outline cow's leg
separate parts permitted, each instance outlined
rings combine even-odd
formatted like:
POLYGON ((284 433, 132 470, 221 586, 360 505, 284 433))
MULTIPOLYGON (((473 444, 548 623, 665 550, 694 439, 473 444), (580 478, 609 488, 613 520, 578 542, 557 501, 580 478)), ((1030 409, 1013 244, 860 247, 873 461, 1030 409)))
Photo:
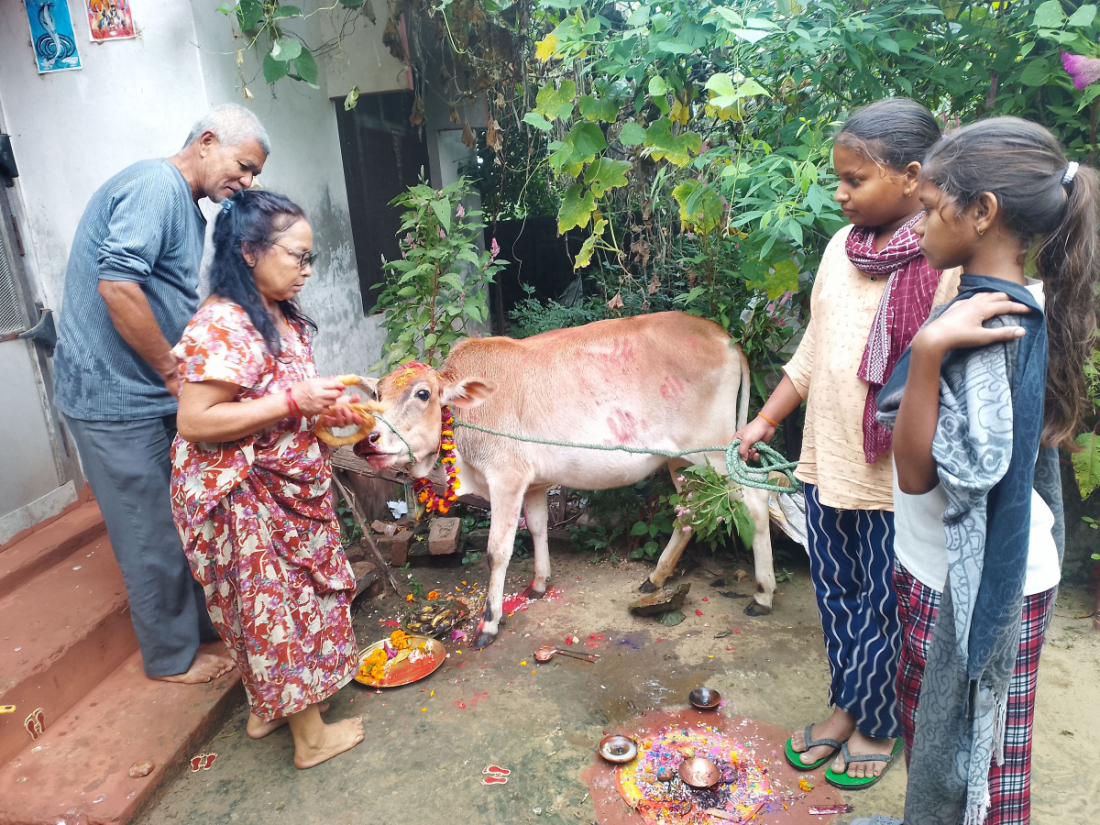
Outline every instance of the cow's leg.
POLYGON ((545 487, 533 487, 528 489, 524 497, 524 508, 527 525, 532 537, 534 549, 534 577, 524 593, 524 598, 537 599, 545 595, 550 574, 550 566, 548 542, 548 505, 545 487))
MULTIPOLYGON (((677 526, 660 557, 654 570, 643 582, 639 587, 639 591, 644 593, 653 592, 664 585, 673 572, 681 556, 691 537, 691 527, 677 526)), ((679 470, 688 464, 681 460, 670 460, 667 464, 677 491, 680 492, 681 486, 679 470)))
POLYGON ((743 486, 739 494, 746 506, 754 525, 753 549, 756 590, 753 601, 746 606, 745 613, 751 616, 767 615, 772 612, 773 594, 776 589, 776 582, 773 562, 768 503, 769 495, 767 491, 743 486))
POLYGON ((490 580, 483 617, 476 630, 475 648, 481 649, 495 641, 502 615, 503 591, 507 569, 513 550, 523 492, 525 484, 490 486, 491 518, 488 552, 490 580))

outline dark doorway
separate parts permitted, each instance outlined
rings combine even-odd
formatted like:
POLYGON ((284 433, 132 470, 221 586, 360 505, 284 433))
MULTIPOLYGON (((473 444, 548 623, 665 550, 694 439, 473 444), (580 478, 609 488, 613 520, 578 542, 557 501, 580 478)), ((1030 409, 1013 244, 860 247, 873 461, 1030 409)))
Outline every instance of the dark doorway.
POLYGON ((353 237, 358 268, 364 312, 368 314, 374 311, 383 278, 382 259, 393 260, 400 256, 397 234, 400 224, 400 211, 388 205, 391 200, 419 181, 422 172, 427 178, 429 161, 427 147, 420 135, 409 123, 414 97, 412 92, 394 92, 360 97, 357 106, 346 112, 340 99, 335 104, 353 237))
MULTIPOLYGON (((496 227, 496 237, 501 249, 500 256, 511 263, 497 277, 491 293, 494 319, 494 331, 502 334, 507 327, 506 318, 518 302, 527 297, 524 285, 535 290, 531 296, 544 302, 550 299, 563 301, 563 295, 580 276, 573 271, 573 258, 578 252, 583 241, 570 232, 564 238, 558 235, 556 217, 537 217, 524 220, 500 221, 496 227)), ((492 223, 490 220, 485 233, 486 247, 491 244, 492 223)))

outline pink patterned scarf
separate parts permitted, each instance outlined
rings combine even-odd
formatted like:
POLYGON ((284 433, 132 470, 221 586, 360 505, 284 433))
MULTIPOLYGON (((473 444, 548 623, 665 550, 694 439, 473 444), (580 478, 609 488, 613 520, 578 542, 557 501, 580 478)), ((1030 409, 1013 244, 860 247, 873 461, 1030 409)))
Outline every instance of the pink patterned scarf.
POLYGON ((892 432, 877 421, 875 397, 890 376, 898 360, 929 315, 941 273, 928 265, 919 248, 918 239, 912 228, 919 218, 919 214, 897 230, 885 248, 878 252, 874 250, 875 228, 853 227, 846 240, 846 252, 851 263, 862 272, 875 276, 889 275, 889 279, 881 298, 857 375, 869 384, 863 416, 864 450, 866 463, 871 464, 891 449, 892 432))

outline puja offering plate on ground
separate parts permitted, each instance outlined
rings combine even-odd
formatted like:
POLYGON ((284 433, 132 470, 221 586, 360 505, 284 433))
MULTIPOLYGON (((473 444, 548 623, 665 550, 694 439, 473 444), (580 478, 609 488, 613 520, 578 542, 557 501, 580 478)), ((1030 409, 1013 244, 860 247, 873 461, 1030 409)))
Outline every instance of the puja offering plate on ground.
POLYGON ((395 631, 391 636, 381 640, 362 650, 359 656, 359 670, 354 679, 361 684, 375 688, 390 688, 402 686, 425 678, 441 666, 447 657, 442 642, 432 638, 395 631), (387 659, 372 675, 369 661, 380 662, 379 650, 387 659), (407 646, 401 648, 399 633, 403 636, 407 646))
POLYGON ((602 758, 612 763, 621 764, 629 762, 637 756, 637 745, 632 739, 620 734, 611 734, 603 738, 598 745, 598 752, 602 758))
POLYGON ((699 757, 685 759, 680 765, 678 771, 680 778, 688 785, 694 788, 709 788, 716 784, 721 777, 721 773, 715 763, 707 759, 699 757))
POLYGON ((406 632, 437 637, 449 631, 470 616, 470 607, 461 599, 448 599, 438 598, 426 602, 416 608, 403 619, 402 626, 406 632))
POLYGON ((700 710, 712 710, 717 708, 721 702, 721 696, 718 691, 708 687, 701 687, 692 690, 689 696, 689 701, 692 706, 700 710))

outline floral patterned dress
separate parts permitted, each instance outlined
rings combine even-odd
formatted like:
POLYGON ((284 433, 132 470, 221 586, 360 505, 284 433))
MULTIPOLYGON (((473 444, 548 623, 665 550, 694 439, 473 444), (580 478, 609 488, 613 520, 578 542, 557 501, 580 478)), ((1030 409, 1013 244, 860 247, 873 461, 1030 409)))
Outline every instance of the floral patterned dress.
MULTIPOLYGON (((173 468, 171 486, 175 521, 194 575, 203 586, 211 619, 234 657, 245 684, 253 713, 265 721, 296 713, 330 696, 353 677, 359 660, 349 612, 355 584, 350 565, 341 547, 335 513, 330 497, 331 469, 328 449, 313 433, 314 418, 289 417, 252 436, 228 443, 190 443, 177 436, 172 449, 173 468)), ((240 386, 235 400, 245 403, 272 394, 283 394, 288 387, 317 374, 306 328, 294 325, 282 338, 283 353, 277 358, 268 353, 262 336, 239 305, 216 299, 202 307, 188 325, 175 351, 182 382, 223 381, 240 386)))

